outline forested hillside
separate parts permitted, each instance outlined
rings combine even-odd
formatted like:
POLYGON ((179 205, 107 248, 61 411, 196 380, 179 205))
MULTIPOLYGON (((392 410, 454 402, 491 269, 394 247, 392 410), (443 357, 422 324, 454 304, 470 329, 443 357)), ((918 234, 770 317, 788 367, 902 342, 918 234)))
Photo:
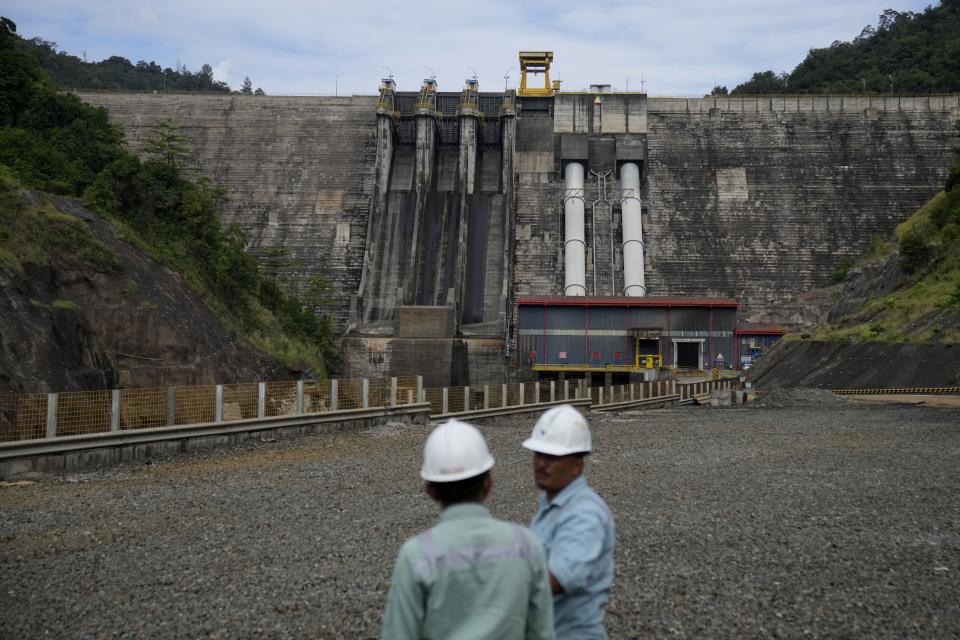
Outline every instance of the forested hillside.
MULTIPOLYGON (((297 293, 284 291, 283 274, 274 269, 260 269, 254 256, 246 251, 244 236, 237 226, 221 228, 217 215, 224 192, 204 178, 195 178, 184 168, 185 140, 170 123, 157 122, 148 145, 149 157, 142 161, 125 150, 123 131, 109 122, 106 111, 89 105, 55 87, 34 56, 24 52, 13 21, 0 17, 0 178, 5 186, 81 199, 86 207, 111 221, 129 243, 177 272, 217 314, 226 329, 243 342, 295 366, 309 369, 321 377, 335 361, 331 321, 323 314, 325 294, 323 281, 297 293)), ((24 217, 3 203, 19 202, 13 194, 0 203, 0 268, 22 273, 38 253, 23 244, 43 240, 17 227, 24 217)))
MULTIPOLYGON (((850 42, 836 41, 829 47, 810 50, 806 58, 791 72, 776 73, 771 70, 754 73, 751 79, 735 87, 731 94, 752 94, 863 93, 876 94, 889 93, 908 94, 951 93, 960 91, 960 0, 941 0, 937 6, 930 6, 923 12, 899 12, 889 8, 880 16, 877 25, 869 25, 850 42)), ((716 87, 712 93, 722 95, 727 93, 726 87, 716 87)))
MULTIPOLYGON (((139 61, 135 64, 120 56, 113 56, 101 61, 88 61, 58 49, 57 43, 37 38, 30 39, 18 38, 16 44, 18 50, 37 60, 51 81, 63 89, 90 90, 205 92, 230 93, 231 89, 227 83, 215 80, 213 69, 209 64, 203 64, 199 71, 193 73, 184 65, 178 64, 176 68, 163 67, 155 62, 139 61)), ((249 94, 264 94, 261 88, 254 89, 250 79, 246 78, 238 92, 249 94)))

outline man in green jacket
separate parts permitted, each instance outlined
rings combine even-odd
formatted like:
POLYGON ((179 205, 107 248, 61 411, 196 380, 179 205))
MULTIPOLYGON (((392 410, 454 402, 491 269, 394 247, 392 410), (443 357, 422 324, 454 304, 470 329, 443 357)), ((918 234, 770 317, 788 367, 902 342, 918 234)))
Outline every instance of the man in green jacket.
POLYGON ((554 639, 553 603, 544 550, 532 533, 520 525, 494 519, 482 504, 492 488, 490 470, 495 463, 479 430, 466 423, 450 419, 435 429, 426 441, 421 477, 426 481, 426 493, 443 508, 438 525, 405 542, 397 558, 388 594, 381 638, 385 640, 430 639, 463 640, 469 639, 528 640, 554 639))

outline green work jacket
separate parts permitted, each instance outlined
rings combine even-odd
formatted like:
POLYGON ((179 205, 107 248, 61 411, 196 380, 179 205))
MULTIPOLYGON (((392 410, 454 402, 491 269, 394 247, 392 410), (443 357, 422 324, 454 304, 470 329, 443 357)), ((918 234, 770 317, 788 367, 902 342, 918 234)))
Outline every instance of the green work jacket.
POLYGON ((385 640, 554 639, 553 601, 543 547, 529 530, 519 525, 494 519, 486 508, 476 502, 451 506, 444 510, 437 525, 406 542, 398 554, 388 594, 381 638, 385 640))

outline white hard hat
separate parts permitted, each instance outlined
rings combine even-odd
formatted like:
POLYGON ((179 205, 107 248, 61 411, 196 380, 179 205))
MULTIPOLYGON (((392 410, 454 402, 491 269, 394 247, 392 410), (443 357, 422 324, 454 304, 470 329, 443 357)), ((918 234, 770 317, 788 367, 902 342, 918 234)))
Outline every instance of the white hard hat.
POLYGON ((545 454, 561 456, 576 453, 587 453, 591 451, 591 435, 586 418, 571 405, 560 405, 544 412, 535 424, 531 436, 522 443, 522 447, 545 454))
POLYGON ((472 425, 455 419, 451 419, 436 427, 428 438, 425 445, 421 477, 428 482, 453 482, 477 476, 494 467, 494 460, 481 433, 472 425))

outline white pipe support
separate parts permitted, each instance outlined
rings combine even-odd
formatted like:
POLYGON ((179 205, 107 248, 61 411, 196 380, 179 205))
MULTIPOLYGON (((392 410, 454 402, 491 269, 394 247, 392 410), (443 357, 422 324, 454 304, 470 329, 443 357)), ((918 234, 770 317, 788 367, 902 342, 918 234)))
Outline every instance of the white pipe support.
POLYGON ((565 223, 564 256, 565 278, 563 292, 565 296, 585 296, 585 266, 586 254, 584 215, 584 165, 578 162, 569 162, 565 167, 564 219, 565 223))
POLYGON ((626 162, 621 167, 621 206, 622 218, 624 286, 623 291, 624 296, 642 297, 646 295, 644 264, 644 247, 642 221, 642 203, 640 197, 640 177, 639 166, 632 162, 626 162))

